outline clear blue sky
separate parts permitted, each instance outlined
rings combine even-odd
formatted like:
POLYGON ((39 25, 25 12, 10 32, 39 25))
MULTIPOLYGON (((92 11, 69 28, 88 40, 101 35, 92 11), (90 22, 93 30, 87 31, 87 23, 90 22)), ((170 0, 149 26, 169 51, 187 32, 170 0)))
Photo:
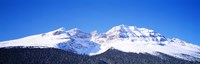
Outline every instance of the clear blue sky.
POLYGON ((198 0, 0 0, 0 41, 10 40, 23 37, 46 32, 54 30, 60 27, 64 27, 67 29, 78 28, 86 32, 90 32, 96 30, 101 33, 107 31, 112 27, 120 24, 131 25, 139 27, 142 27, 155 30, 163 35, 168 38, 176 37, 191 43, 195 44, 200 45, 200 5, 198 0))

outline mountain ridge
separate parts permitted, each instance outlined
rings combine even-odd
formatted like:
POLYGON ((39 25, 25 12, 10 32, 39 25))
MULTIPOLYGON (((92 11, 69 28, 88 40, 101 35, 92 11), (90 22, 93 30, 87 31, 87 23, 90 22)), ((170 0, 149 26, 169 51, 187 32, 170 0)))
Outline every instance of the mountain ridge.
POLYGON ((122 24, 114 27, 107 31, 107 32, 99 34, 95 32, 91 33, 84 32, 79 29, 75 28, 73 29, 67 30, 63 27, 60 28, 56 30, 41 34, 29 36, 24 38, 13 40, 0 42, 0 47, 20 46, 40 46, 56 48, 61 49, 68 51, 69 50, 74 52, 75 53, 79 54, 96 55, 103 53, 108 50, 113 48, 124 52, 141 53, 148 53, 156 56, 155 52, 160 52, 168 55, 186 60, 193 61, 200 61, 200 47, 196 45, 189 43, 186 42, 176 38, 170 39, 165 38, 165 36, 161 35, 161 34, 149 29, 143 28, 139 28, 135 26, 127 26, 122 24), (184 57, 187 55, 188 57, 184 57), (187 58, 190 57, 192 58, 187 58))

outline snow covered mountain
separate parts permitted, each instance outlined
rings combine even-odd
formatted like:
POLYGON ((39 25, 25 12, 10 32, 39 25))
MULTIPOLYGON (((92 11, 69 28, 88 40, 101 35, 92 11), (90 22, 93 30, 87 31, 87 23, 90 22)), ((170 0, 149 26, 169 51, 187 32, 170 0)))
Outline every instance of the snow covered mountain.
POLYGON ((166 54, 174 57, 183 59, 191 61, 200 61, 200 47, 196 45, 189 43, 186 42, 176 38, 168 39, 166 38, 162 35, 152 30, 151 30, 144 28, 140 28, 133 26, 120 25, 112 28, 106 32, 101 34, 96 33, 98 32, 87 33, 80 30, 76 28, 75 29, 67 30, 63 27, 53 31, 41 34, 35 35, 30 36, 14 40, 0 42, 0 47, 22 46, 36 46, 42 48, 50 47, 51 48, 56 48, 74 52, 74 53, 81 54, 95 55, 103 53, 108 50, 111 49, 116 49, 124 52, 141 53, 148 53, 154 55, 159 55, 157 52, 166 54))

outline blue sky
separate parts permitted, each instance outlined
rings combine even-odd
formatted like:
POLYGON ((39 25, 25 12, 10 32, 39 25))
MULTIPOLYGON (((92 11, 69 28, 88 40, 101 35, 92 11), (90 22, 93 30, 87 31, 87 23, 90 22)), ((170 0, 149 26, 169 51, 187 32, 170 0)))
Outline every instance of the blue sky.
POLYGON ((60 27, 64 27, 67 29, 78 28, 86 32, 90 32, 96 29, 100 33, 104 32, 108 30, 114 26, 122 24, 146 28, 154 30, 160 33, 168 38, 176 37, 191 43, 195 44, 200 45, 200 5, 198 0, 1 0, 0 3, 0 41, 2 41, 20 38, 31 35, 38 34, 54 30, 60 27))

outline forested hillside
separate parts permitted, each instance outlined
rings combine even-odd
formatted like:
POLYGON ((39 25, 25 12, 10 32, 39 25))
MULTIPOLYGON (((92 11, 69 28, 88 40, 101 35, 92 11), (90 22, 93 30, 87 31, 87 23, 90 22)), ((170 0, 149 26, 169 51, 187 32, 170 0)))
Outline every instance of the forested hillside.
POLYGON ((199 62, 195 62, 187 61, 183 60, 168 56, 164 54, 161 54, 160 57, 151 55, 149 54, 145 54, 127 53, 112 49, 111 49, 104 53, 99 55, 94 56, 82 55, 75 54, 71 52, 58 49, 50 48, 30 48, 32 47, 27 48, 15 47, 13 48, 0 48, 0 64, 200 64, 199 62))

